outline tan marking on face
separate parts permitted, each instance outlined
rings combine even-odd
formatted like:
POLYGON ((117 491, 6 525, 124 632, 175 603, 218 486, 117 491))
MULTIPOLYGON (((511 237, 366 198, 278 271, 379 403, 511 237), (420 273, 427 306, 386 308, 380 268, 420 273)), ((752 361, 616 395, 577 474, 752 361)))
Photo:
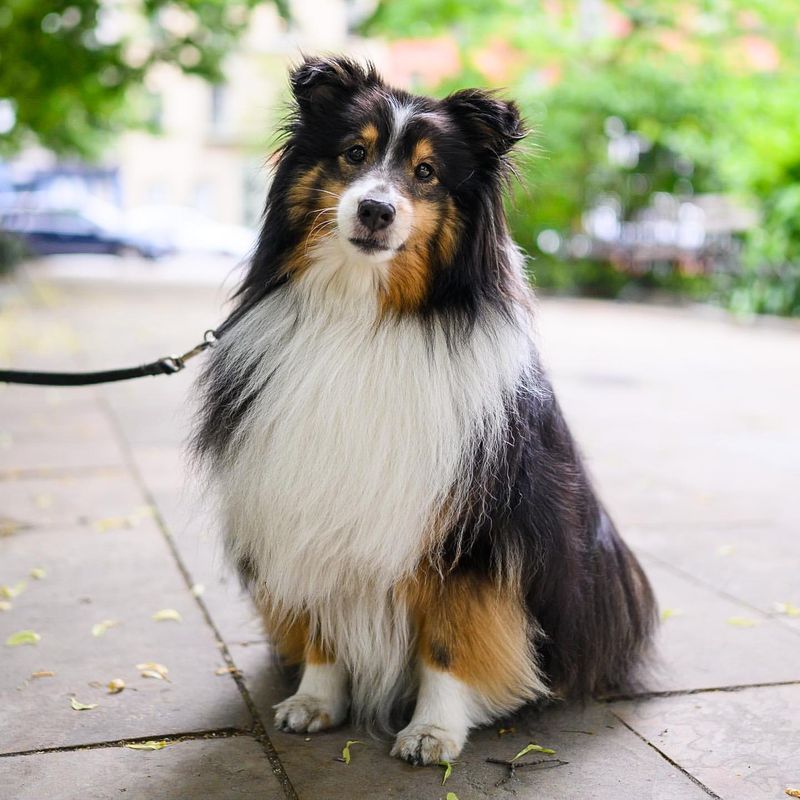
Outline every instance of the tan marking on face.
POLYGON ((369 152, 373 152, 379 137, 379 133, 378 129, 374 123, 368 123, 362 130, 360 134, 360 140, 369 152))
POLYGON ((310 633, 310 623, 308 613, 288 615, 282 613, 274 606, 267 601, 259 600, 257 604, 266 632, 283 661, 288 664, 299 664, 305 662, 313 664, 326 664, 335 662, 335 656, 331 648, 313 638, 310 633))
POLYGON ((431 143, 427 138, 422 138, 416 142, 412 151, 411 158, 411 165, 412 169, 424 162, 430 163, 433 159, 433 148, 431 143))
POLYGON ((505 583, 499 584, 484 576, 440 573, 426 565, 404 586, 404 597, 409 606, 418 637, 418 655, 427 666, 449 673, 477 690, 497 707, 514 708, 522 698, 533 699, 540 682, 533 658, 531 643, 531 633, 518 588, 505 583))
POLYGON ((455 252, 458 230, 458 224, 452 202, 449 197, 444 202, 419 199, 413 200, 413 229, 403 248, 393 259, 389 268, 388 279, 381 295, 381 315, 411 312, 419 308, 425 299, 431 278, 432 262, 432 253, 436 253, 443 263, 449 263, 455 252))
POLYGON ((336 232, 336 216, 339 198, 347 188, 344 183, 333 177, 320 180, 322 165, 317 165, 306 173, 289 192, 289 215, 291 220, 302 232, 300 241, 286 261, 283 272, 298 276, 310 266, 311 260, 309 253, 313 246, 336 232))

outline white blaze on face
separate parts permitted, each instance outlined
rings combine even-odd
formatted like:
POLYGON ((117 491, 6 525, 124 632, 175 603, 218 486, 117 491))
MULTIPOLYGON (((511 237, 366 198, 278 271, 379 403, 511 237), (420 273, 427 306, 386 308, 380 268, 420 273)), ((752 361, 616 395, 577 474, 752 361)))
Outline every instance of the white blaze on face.
MULTIPOLYGON (((413 205, 385 175, 380 167, 353 183, 341 196, 337 211, 338 230, 344 239, 361 238, 364 234, 359 232, 358 209, 361 202, 368 199, 391 204, 395 209, 396 215, 394 220, 384 233, 387 250, 380 250, 370 255, 371 259, 379 261, 391 259, 410 234, 413 222, 413 205)), ((363 256, 364 254, 351 244, 352 249, 363 256)))
MULTIPOLYGON (((363 234, 359 233, 358 212, 359 203, 364 200, 373 200, 390 204, 395 208, 396 215, 394 220, 382 237, 388 249, 376 251, 368 257, 374 261, 389 261, 410 235, 413 225, 413 205, 409 200, 391 180, 389 166, 393 159, 403 133, 415 111, 414 104, 401 104, 392 98, 390 102, 392 113, 392 127, 388 143, 382 161, 351 186, 341 197, 337 213, 338 228, 344 239, 362 238, 363 234)), ((355 246, 351 245, 352 249, 363 255, 355 246)))

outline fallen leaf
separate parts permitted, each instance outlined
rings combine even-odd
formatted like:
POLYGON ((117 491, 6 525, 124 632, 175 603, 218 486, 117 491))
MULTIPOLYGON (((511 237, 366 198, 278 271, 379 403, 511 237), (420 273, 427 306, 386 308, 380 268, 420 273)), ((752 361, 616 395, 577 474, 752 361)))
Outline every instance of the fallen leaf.
POLYGON ((555 750, 543 747, 537 744, 530 743, 511 759, 512 762, 531 752, 537 752, 549 755, 555 754, 555 750))
POLYGON ((344 763, 349 765, 351 760, 350 747, 355 744, 364 744, 364 742, 357 740, 348 740, 346 744, 342 750, 342 759, 344 763))
POLYGON ((0 600, 0 611, 10 611, 13 607, 11 603, 5 600, 0 600))
POLYGON ((42 509, 47 509, 52 507, 53 503, 53 499, 52 495, 48 494, 39 494, 34 497, 34 504, 37 508, 42 509))
POLYGON ((750 618, 734 616, 727 619, 727 624, 738 627, 753 627, 757 625, 757 621, 750 618))
POLYGON ((718 547, 716 551, 718 555, 723 556, 727 556, 732 555, 735 551, 735 546, 729 544, 725 544, 718 547))
POLYGON ((75 697, 71 697, 70 702, 71 706, 74 710, 79 711, 91 710, 97 707, 97 704, 84 704, 76 700, 75 697))
POLYGON ((192 585, 191 590, 190 590, 193 596, 198 597, 202 595, 205 591, 205 586, 201 583, 196 583, 192 585))
POLYGON ((680 609, 676 608, 663 608, 660 615, 662 621, 665 621, 673 617, 682 616, 684 612, 680 609))
POLYGON ((446 796, 446 800, 460 800, 454 792, 448 792, 446 796))
POLYGON ((240 670, 234 666, 227 666, 218 668, 214 671, 215 675, 219 676, 228 674, 239 675, 241 674, 240 670))
POLYGON ((791 797, 800 798, 800 789, 786 788, 785 790, 785 794, 791 797))
POLYGON ((4 585, 0 587, 0 597, 4 597, 8 599, 13 599, 23 592, 27 585, 26 580, 21 580, 12 586, 4 585))
POLYGON ((162 609, 152 615, 152 619, 156 621, 171 621, 182 622, 182 615, 175 609, 162 609))
POLYGON ((176 743, 164 740, 156 741, 152 740, 141 743, 133 743, 124 745, 127 749, 142 750, 147 750, 149 751, 162 749, 172 744, 176 743))
POLYGON ((125 688, 125 684, 124 680, 118 678, 110 681, 107 685, 107 689, 109 694, 116 694, 122 692, 125 688))
POLYGON ((15 520, 4 518, 0 518, 0 537, 10 536, 23 529, 23 524, 15 520))
POLYGON ((114 530, 130 527, 129 520, 127 517, 117 516, 119 517, 111 517, 103 518, 93 521, 92 526, 96 532, 102 533, 114 530))
POLYGON ((92 636, 97 637, 103 636, 109 628, 113 627, 119 624, 117 620, 105 620, 92 626, 91 631, 92 636))
POLYGON ((511 726, 513 727, 504 728, 500 728, 497 732, 499 737, 515 732, 515 727, 511 726))
POLYGON ((800 616, 800 608, 790 603, 775 602, 773 605, 774 610, 779 614, 783 614, 792 617, 796 617, 800 616))
POLYGON ((36 679, 42 678, 51 677, 55 676, 55 672, 47 670, 34 671, 36 672, 31 673, 31 678, 36 679))
POLYGON ((165 680, 168 673, 168 669, 165 666, 155 662, 145 662, 136 665, 137 670, 139 670, 142 677, 155 678, 153 679, 165 680))
POLYGON ((42 568, 33 568, 30 572, 30 577, 36 580, 43 580, 46 576, 46 571, 42 568))
POLYGON ((441 784, 443 786, 452 773, 452 763, 447 761, 439 761, 437 765, 445 768, 445 769, 441 784))
POLYGON ((40 641, 41 637, 39 634, 32 630, 23 630, 9 636, 5 642, 7 646, 16 646, 28 644, 35 645, 40 641))

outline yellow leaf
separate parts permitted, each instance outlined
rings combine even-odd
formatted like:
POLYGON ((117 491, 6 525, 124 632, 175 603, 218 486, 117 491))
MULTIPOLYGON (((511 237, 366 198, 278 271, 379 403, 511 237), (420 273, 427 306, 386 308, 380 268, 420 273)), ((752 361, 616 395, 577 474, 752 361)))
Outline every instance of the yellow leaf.
POLYGON ((41 637, 39 634, 32 630, 23 630, 9 636, 5 642, 7 646, 16 646, 28 644, 35 645, 40 641, 41 637))
POLYGON ((155 662, 145 662, 136 665, 137 670, 139 670, 142 676, 162 680, 166 679, 166 675, 168 674, 168 670, 165 666, 155 662))
POLYGON ((792 617, 796 617, 800 616, 800 608, 790 603, 775 602, 773 605, 774 610, 779 614, 783 614, 792 617))
POLYGON ((512 762, 531 752, 536 752, 549 755, 555 754, 555 750, 543 747, 537 744, 530 743, 511 759, 512 762))
POLYGON ((448 792, 446 796, 446 800, 460 800, 454 792, 448 792))
POLYGON ((36 679, 42 678, 51 677, 55 676, 55 672, 48 670, 42 670, 31 673, 31 678, 36 679))
POLYGON ((152 619, 156 621, 170 621, 182 622, 182 616, 177 610, 168 608, 169 609, 163 609, 158 611, 152 615, 152 619))
POLYGON ((6 585, 0 586, 0 597, 4 597, 8 599, 12 599, 16 597, 24 591, 27 585, 26 580, 22 580, 11 586, 6 585))
POLYGON ((364 742, 357 740, 348 740, 342 751, 342 759, 344 763, 349 765, 351 760, 350 747, 355 744, 364 744, 364 742))
POLYGON ((46 571, 42 568, 33 568, 30 572, 31 577, 36 580, 43 580, 46 576, 46 571))
POLYGON ((674 608, 664 608, 661 612, 661 620, 665 621, 673 617, 682 616, 684 612, 680 609, 674 608))
POLYGON ((233 666, 224 666, 226 667, 221 667, 215 670, 214 674, 218 676, 229 674, 240 675, 240 670, 233 666))
POLYGON ((124 680, 118 678, 110 681, 107 685, 108 693, 111 694, 116 694, 121 692, 125 689, 125 684, 124 680))
POLYGON ((437 765, 445 768, 441 784, 443 786, 452 773, 453 766, 451 762, 445 761, 439 761, 437 765))
POLYGON ((162 749, 172 744, 176 743, 164 740, 156 741, 152 740, 141 743, 133 743, 124 745, 127 749, 154 751, 162 749))
POLYGON ((757 621, 750 618, 734 616, 727 619, 727 623, 732 626, 745 628, 749 627, 753 627, 757 625, 757 621))
POLYGON ((84 704, 76 700, 75 697, 71 697, 70 701, 71 705, 74 710, 79 711, 91 710, 97 707, 97 704, 84 704))
POLYGON ((0 537, 10 536, 23 528, 22 523, 6 518, 0 518, 0 537))
POLYGON ((113 627, 119 624, 117 620, 105 620, 92 626, 91 631, 92 636, 97 637, 103 636, 109 628, 113 627))
POLYGON ((0 600, 0 611, 10 611, 13 607, 11 603, 5 600, 0 600))
POLYGON ((791 797, 800 798, 800 789, 786 788, 785 790, 785 794, 791 797))

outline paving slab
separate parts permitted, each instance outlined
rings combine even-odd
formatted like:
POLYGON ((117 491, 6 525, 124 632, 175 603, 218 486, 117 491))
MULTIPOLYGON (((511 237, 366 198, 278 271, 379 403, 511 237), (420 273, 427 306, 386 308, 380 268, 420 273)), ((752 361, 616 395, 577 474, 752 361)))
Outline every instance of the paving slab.
POLYGON ((775 800, 785 796, 784 791, 787 787, 800 788, 800 684, 792 686, 751 688, 733 692, 712 692, 614 704, 610 706, 617 715, 668 757, 678 763, 724 800, 775 800))
POLYGON ((16 752, 138 737, 251 726, 251 718, 230 675, 215 675, 215 670, 224 665, 218 643, 182 577, 161 534, 152 519, 145 519, 136 527, 101 532, 88 528, 40 529, 4 538, 0 582, 13 586, 26 579, 25 590, 11 600, 13 608, 0 614, 0 650, 3 668, 0 672, 0 752, 16 752), (20 630, 33 630, 42 637, 37 645, 6 646, 6 637, 20 630), (137 664, 152 662, 167 666, 169 681, 141 677, 137 664), (152 614, 163 609, 175 609, 183 621, 153 621, 152 614), (108 695, 105 684, 116 678, 124 680, 127 688, 119 694, 108 695), (97 638, 92 633, 93 625, 108 620, 119 622, 97 638), (69 702, 73 694, 80 703, 98 705, 92 710, 74 711, 69 702), (36 581, 29 576, 32 568, 44 569, 47 577, 36 581), (54 671, 53 677, 32 678, 32 672, 54 671))
POLYGON ((286 796, 258 742, 247 735, 229 738, 181 741, 158 751, 139 751, 121 747, 109 747, 34 755, 0 758, 0 782, 3 797, 15 800, 41 800, 46 797, 55 800, 106 800, 119 797, 128 800, 227 800, 235 798, 258 800, 280 800, 286 796))
POLYGON ((668 616, 659 627, 656 652, 645 689, 652 691, 680 691, 800 680, 800 637, 775 619, 734 601, 645 557, 642 561, 655 589, 663 614, 668 616))
POLYGON ((401 800, 441 800, 451 790, 462 800, 512 796, 570 800, 580 797, 626 800, 701 798, 708 797, 700 788, 624 726, 603 705, 591 703, 584 707, 555 707, 541 711, 530 710, 481 731, 474 732, 445 786, 441 784, 444 769, 436 767, 416 768, 389 756, 391 739, 377 739, 348 725, 331 731, 307 736, 272 731, 272 706, 291 693, 291 680, 274 666, 267 646, 232 647, 232 654, 268 728, 269 736, 301 800, 320 800, 330 798, 397 798, 401 800), (539 771, 519 770, 515 780, 496 786, 508 774, 505 766, 487 763, 486 758, 510 759, 531 741, 556 750, 556 756, 569 764, 539 771), (364 744, 351 747, 351 763, 347 765, 338 760, 346 740, 362 740, 364 744), (514 729, 500 736, 500 729, 514 729))

